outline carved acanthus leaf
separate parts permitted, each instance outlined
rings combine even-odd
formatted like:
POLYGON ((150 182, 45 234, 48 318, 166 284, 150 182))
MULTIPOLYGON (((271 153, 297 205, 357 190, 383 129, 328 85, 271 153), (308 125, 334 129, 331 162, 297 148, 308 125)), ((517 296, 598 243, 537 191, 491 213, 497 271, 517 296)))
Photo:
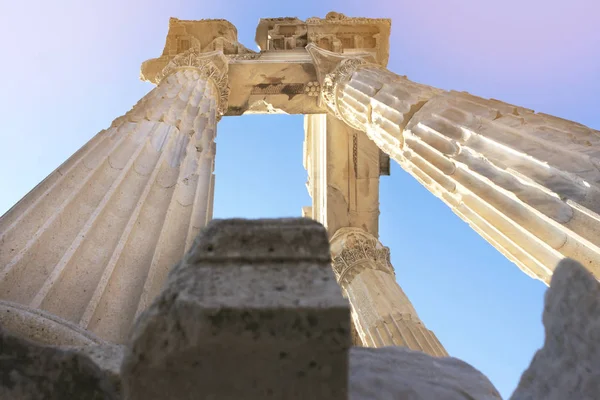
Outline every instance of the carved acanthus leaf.
POLYGON ((334 114, 339 120, 344 120, 338 108, 337 101, 337 90, 340 85, 347 83, 350 79, 353 73, 361 67, 369 64, 364 59, 356 57, 358 58, 347 58, 342 60, 334 71, 325 75, 323 79, 321 95, 324 103, 334 114))
POLYGON ((183 69, 194 69, 203 78, 214 83, 219 94, 219 98, 217 112, 218 116, 222 116, 227 110, 228 97, 230 91, 228 79, 228 71, 229 59, 220 51, 216 51, 208 53, 202 53, 198 48, 193 48, 174 57, 157 76, 157 81, 159 82, 176 71, 183 69))
POLYGON ((321 104, 326 107, 338 118, 348 123, 341 115, 337 103, 337 91, 340 86, 348 82, 354 72, 361 68, 368 67, 380 68, 375 62, 372 54, 366 53, 357 53, 350 56, 325 50, 313 44, 310 44, 306 47, 313 60, 314 65, 317 72, 317 77, 321 85, 321 104))
POLYGON ((351 282, 353 278, 366 269, 370 269, 379 270, 391 274, 395 274, 390 259, 390 253, 389 248, 382 245, 378 239, 361 229, 353 228, 343 228, 332 237, 332 265, 337 279, 343 286, 351 282))

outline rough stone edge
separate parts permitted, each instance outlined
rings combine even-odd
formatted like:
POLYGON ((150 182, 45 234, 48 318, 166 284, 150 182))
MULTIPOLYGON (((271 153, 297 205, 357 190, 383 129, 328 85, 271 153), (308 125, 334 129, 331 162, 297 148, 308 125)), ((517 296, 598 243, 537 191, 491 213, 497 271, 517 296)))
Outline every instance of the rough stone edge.
POLYGON ((0 328, 0 399, 23 400, 50 400, 57 399, 86 400, 90 399, 103 400, 121 400, 121 380, 119 368, 123 357, 124 346, 109 344, 65 347, 40 344, 13 334, 0 328))
POLYGON ((544 326, 545 337, 543 347, 535 353, 530 364, 520 377, 518 384, 509 400, 563 399, 567 398, 572 399, 591 400, 600 398, 600 369, 597 358, 598 344, 594 339, 598 337, 600 324, 600 284, 590 271, 577 261, 566 257, 560 261, 554 271, 549 288, 546 292, 542 319, 544 326), (572 363, 576 360, 576 368, 572 363))
POLYGON ((66 320, 54 315, 38 309, 34 309, 21 304, 0 300, 0 328, 17 337, 29 340, 42 345, 67 346, 107 345, 107 343, 90 332, 66 320))
POLYGON ((389 346, 380 348, 352 347, 349 353, 349 400, 428 399, 501 400, 501 395, 490 380, 480 371, 465 361, 452 357, 435 357, 423 352, 409 349, 403 346, 389 346))
POLYGON ((290 218, 254 219, 232 218, 234 219, 213 219, 204 227, 196 238, 190 250, 184 257, 182 262, 200 263, 205 261, 210 262, 217 262, 221 261, 232 262, 250 261, 261 262, 275 261, 292 262, 307 261, 321 263, 330 263, 331 259, 328 241, 320 240, 319 235, 323 234, 327 237, 325 228, 315 220, 308 218, 290 218), (285 240, 282 247, 275 248, 268 246, 271 240, 279 241, 284 236, 285 240), (252 230, 257 234, 250 236, 246 233, 248 228, 252 230))

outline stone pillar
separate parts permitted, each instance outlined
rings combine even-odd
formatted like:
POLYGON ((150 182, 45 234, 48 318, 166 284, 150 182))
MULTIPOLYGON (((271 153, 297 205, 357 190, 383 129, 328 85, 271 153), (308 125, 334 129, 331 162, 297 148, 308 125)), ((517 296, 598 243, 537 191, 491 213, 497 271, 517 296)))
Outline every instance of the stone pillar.
POLYGON ((332 265, 337 279, 345 295, 349 299, 352 309, 353 322, 364 345, 369 347, 404 346, 414 350, 419 350, 434 356, 447 356, 447 353, 433 332, 429 331, 420 320, 411 302, 397 283, 388 248, 383 246, 376 237, 359 228, 342 228, 335 233, 331 240, 332 265))
POLYGON ((116 119, 110 127, 97 135, 29 193, 0 219, 0 298, 50 313, 75 323, 109 341, 124 342, 135 315, 145 308, 158 293, 170 267, 180 260, 211 215, 216 123, 226 106, 228 61, 220 51, 202 54, 191 49, 173 58, 157 78, 159 84, 125 115, 116 119))
POLYGON ((460 217, 528 275, 548 283, 555 266, 564 257, 575 258, 600 279, 600 133, 582 125, 494 100, 487 100, 464 93, 444 91, 412 82, 371 62, 368 55, 355 55, 350 58, 309 45, 323 90, 321 99, 330 112, 356 129, 362 130, 385 152, 451 208, 460 217))

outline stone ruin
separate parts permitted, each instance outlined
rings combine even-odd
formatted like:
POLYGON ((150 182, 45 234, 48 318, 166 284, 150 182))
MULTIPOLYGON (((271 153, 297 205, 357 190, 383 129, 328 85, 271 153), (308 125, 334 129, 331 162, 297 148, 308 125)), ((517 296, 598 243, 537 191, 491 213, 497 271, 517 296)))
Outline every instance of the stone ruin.
MULTIPOLYGON (((0 332, 0 398, 16 400, 118 400, 252 399, 371 400, 405 399, 494 400, 502 398, 490 381, 480 372, 465 362, 451 357, 435 357, 403 347, 368 348, 352 346, 350 308, 337 283, 332 268, 327 232, 321 224, 309 219, 284 219, 250 220, 212 220, 199 235, 182 261, 172 269, 161 293, 138 318, 126 345, 110 344, 88 334, 87 339, 96 343, 83 346, 45 346, 4 331, 0 332)), ((544 347, 537 352, 511 398, 517 400, 597 399, 600 395, 600 283, 577 262, 566 259, 557 267, 546 295, 543 317, 546 333, 544 347)))
POLYGON ((479 371, 447 354, 443 345, 422 320, 397 281, 388 248, 379 241, 379 180, 389 174, 392 159, 526 274, 549 285, 544 314, 547 341, 525 373, 512 399, 600 399, 598 343, 600 254, 600 132, 577 123, 500 101, 416 83, 387 69, 391 20, 380 18, 354 18, 333 11, 322 18, 261 18, 256 31, 257 53, 239 43, 235 26, 224 19, 192 21, 171 18, 163 54, 142 64, 141 78, 157 85, 129 111, 100 132, 0 218, 0 399, 244 399, 265 398, 328 399, 499 399, 499 393, 479 371), (302 209, 303 220, 213 221, 217 127, 220 119, 258 113, 304 114, 304 165, 312 204, 302 209))

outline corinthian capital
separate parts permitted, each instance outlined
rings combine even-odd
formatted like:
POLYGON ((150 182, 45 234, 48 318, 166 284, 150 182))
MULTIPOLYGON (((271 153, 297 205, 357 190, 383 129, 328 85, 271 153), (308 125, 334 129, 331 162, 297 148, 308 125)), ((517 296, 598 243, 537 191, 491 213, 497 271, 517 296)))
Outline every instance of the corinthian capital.
POLYGON ((140 78, 147 81, 157 84, 163 79, 174 72, 183 68, 193 68, 197 70, 209 80, 213 81, 219 92, 219 116, 227 110, 227 99, 229 91, 227 79, 228 69, 228 57, 240 57, 256 54, 238 42, 237 37, 237 30, 234 25, 224 19, 202 20, 181 20, 171 17, 165 46, 161 56, 143 62, 141 67, 140 78))
POLYGON ((227 109, 228 98, 230 90, 228 80, 228 69, 229 61, 222 51, 215 51, 207 53, 203 53, 199 49, 193 48, 185 52, 177 55, 170 61, 156 77, 157 84, 175 72, 184 69, 191 69, 198 73, 200 78, 202 78, 213 83, 219 94, 218 116, 222 116, 227 109))
POLYGON ((343 119, 339 111, 337 103, 337 91, 340 86, 348 81, 354 72, 363 67, 367 66, 378 67, 372 54, 368 53, 352 53, 352 55, 346 55, 325 50, 311 43, 306 48, 313 60, 317 75, 317 77, 322 89, 320 101, 322 106, 326 106, 338 119, 343 119))
POLYGON ((390 249, 382 245, 376 237, 359 228, 342 228, 337 231, 332 238, 330 243, 331 247, 332 265, 338 282, 343 286, 351 282, 353 278, 365 269, 379 270, 394 275, 394 270, 390 260, 390 249))

